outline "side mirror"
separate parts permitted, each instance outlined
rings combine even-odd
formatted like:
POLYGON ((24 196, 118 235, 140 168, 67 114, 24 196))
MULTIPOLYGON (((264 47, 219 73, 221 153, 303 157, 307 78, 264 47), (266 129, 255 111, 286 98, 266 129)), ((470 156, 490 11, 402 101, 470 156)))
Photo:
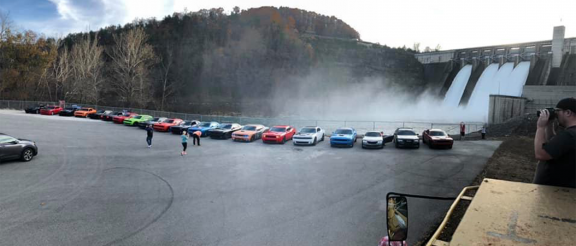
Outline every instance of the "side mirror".
POLYGON ((10 143, 14 144, 18 144, 20 142, 17 140, 15 140, 10 143))
POLYGON ((403 241, 407 239, 408 227, 408 206, 406 197, 397 195, 387 194, 387 204, 386 208, 387 214, 387 227, 388 237, 390 241, 403 241))

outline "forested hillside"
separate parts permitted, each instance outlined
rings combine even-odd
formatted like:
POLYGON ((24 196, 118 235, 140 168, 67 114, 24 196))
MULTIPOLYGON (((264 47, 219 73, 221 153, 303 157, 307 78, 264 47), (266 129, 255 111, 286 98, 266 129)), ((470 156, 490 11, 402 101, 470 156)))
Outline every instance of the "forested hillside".
POLYGON ((357 31, 339 19, 297 9, 263 7, 241 11, 237 8, 229 14, 220 9, 203 10, 196 12, 176 13, 161 20, 150 19, 138 20, 123 26, 110 26, 95 32, 71 34, 60 40, 42 38, 32 32, 16 32, 8 27, 2 33, 0 45, 0 99, 37 100, 62 100, 93 104, 138 107, 195 113, 258 115, 267 116, 284 115, 285 104, 312 96, 319 97, 340 88, 364 82, 368 78, 416 94, 423 89, 423 69, 409 51, 361 42, 357 31))

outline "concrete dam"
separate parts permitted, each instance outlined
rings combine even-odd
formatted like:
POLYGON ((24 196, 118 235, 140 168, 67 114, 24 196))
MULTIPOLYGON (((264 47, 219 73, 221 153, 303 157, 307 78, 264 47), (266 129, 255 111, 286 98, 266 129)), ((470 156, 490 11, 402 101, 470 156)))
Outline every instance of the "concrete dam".
POLYGON ((560 98, 576 96, 576 38, 564 38, 565 26, 554 27, 553 36, 551 40, 450 50, 416 54, 416 58, 424 67, 425 79, 430 88, 435 88, 432 93, 443 99, 442 106, 448 110, 453 109, 464 110, 469 113, 481 116, 483 122, 498 123, 533 110, 546 107, 554 106, 560 98), (499 107, 501 112, 495 112, 496 105, 491 101, 493 97, 521 98, 522 106, 499 107))

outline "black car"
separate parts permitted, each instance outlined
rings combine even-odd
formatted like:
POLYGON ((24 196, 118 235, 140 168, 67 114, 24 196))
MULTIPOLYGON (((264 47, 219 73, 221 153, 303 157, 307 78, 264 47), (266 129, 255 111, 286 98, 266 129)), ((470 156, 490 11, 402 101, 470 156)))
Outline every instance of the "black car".
POLYGON ((240 130, 243 127, 239 124, 235 123, 224 123, 219 125, 221 127, 208 130, 208 134, 211 138, 216 139, 227 139, 232 137, 233 132, 240 130))
POLYGON ((35 142, 30 140, 22 139, 18 139, 5 134, 0 133, 0 161, 20 159, 23 161, 28 161, 32 160, 34 156, 38 155, 38 149, 35 142))
POLYGON ((101 120, 106 121, 112 121, 115 116, 118 116, 123 115, 123 112, 117 111, 110 111, 110 112, 102 114, 101 116, 101 120))
POLYGON ((136 123, 139 128, 144 129, 145 129, 147 125, 152 125, 156 123, 163 122, 169 119, 165 117, 154 117, 153 119, 148 121, 142 122, 140 122, 136 123))
POLYGON ((113 112, 109 110, 108 111, 104 110, 99 110, 95 113, 92 113, 87 115, 88 118, 93 119, 101 119, 101 115, 102 115, 107 112, 113 112))
POLYGON ((74 106, 66 107, 61 111, 59 112, 59 116, 74 116, 74 114, 77 110, 82 108, 76 105, 72 105, 74 106))
POLYGON ((47 106, 43 104, 38 104, 36 105, 35 105, 31 107, 29 107, 25 109, 25 113, 38 114, 40 113, 40 110, 45 108, 47 106))
POLYGON ((187 131, 190 127, 197 125, 201 122, 197 120, 192 120, 190 121, 185 121, 181 124, 177 126, 174 126, 170 127, 170 131, 174 134, 182 134, 183 131, 187 131))

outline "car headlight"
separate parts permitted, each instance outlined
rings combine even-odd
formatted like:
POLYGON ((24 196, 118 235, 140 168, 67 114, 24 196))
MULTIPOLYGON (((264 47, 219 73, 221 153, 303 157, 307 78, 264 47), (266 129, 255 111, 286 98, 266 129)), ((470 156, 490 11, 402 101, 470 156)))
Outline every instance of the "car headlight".
POLYGON ((398 142, 403 142, 403 139, 398 139, 398 142))

